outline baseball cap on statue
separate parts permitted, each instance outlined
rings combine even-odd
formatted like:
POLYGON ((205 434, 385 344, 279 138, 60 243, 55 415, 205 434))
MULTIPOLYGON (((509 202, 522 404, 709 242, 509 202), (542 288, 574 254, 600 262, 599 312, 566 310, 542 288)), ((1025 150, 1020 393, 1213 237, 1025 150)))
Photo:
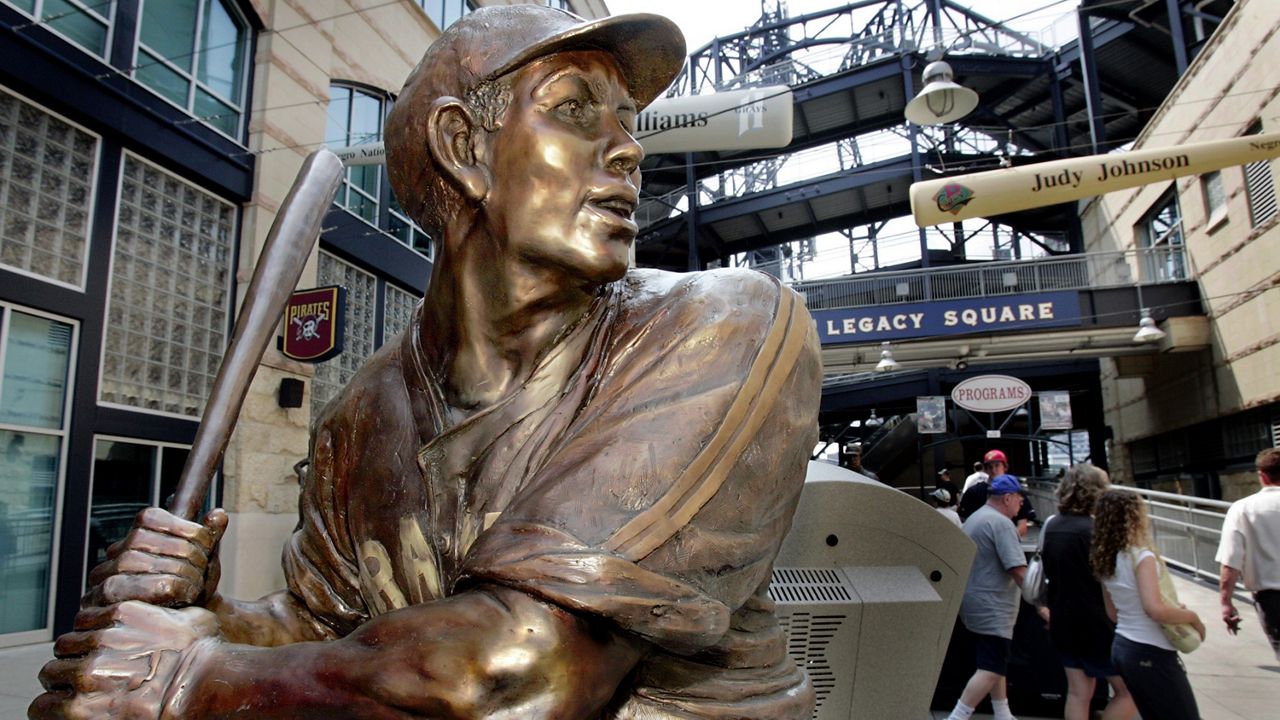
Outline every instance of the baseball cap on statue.
POLYGON ((384 132, 388 170, 400 204, 414 215, 412 205, 427 192, 432 172, 421 154, 432 104, 442 96, 466 99, 473 90, 541 57, 568 50, 599 50, 609 53, 620 69, 638 109, 645 107, 668 87, 684 65, 686 48, 681 30, 668 18, 644 13, 616 15, 589 21, 568 11, 532 4, 482 6, 451 24, 429 48, 407 79, 387 119, 384 132))
POLYGON ((1008 464, 1007 458, 1003 452, 999 450, 992 450, 987 452, 983 459, 984 464, 988 464, 998 462, 1008 464))

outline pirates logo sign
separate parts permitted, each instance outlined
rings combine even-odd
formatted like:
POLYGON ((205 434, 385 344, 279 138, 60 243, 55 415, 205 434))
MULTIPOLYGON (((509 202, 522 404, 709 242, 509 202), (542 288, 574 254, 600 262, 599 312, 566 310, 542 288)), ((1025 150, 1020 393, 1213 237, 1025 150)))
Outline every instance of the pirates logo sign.
POLYGON ((305 362, 320 362, 340 354, 343 348, 343 324, 345 305, 345 289, 337 286, 298 291, 292 294, 285 310, 285 327, 280 350, 288 357, 305 362))

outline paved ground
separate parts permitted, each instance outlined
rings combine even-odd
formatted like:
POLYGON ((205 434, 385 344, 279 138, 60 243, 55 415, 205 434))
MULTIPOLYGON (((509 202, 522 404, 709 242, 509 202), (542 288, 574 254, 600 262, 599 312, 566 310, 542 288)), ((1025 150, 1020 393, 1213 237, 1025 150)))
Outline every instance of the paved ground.
MULTIPOLYGON (((1242 632, 1234 638, 1227 633, 1218 619, 1217 590, 1206 583, 1177 578, 1180 599, 1204 618, 1209 629, 1208 639, 1200 649, 1184 658, 1199 704, 1203 720, 1272 720, 1280 715, 1280 668, 1260 629, 1251 609, 1242 609, 1247 617, 1242 632)), ((51 643, 0 650, 0 720, 20 720, 32 698, 41 691, 36 676, 39 668, 51 655, 51 643)), ((933 720, 942 720, 947 713, 934 713, 933 720)), ((1035 720, 1024 716, 1020 720, 1035 720)))

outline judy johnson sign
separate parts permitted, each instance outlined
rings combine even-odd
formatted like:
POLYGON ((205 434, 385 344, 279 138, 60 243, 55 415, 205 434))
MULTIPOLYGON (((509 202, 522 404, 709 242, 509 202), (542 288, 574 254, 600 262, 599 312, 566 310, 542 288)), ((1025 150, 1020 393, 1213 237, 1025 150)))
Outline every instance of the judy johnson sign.
POLYGON ((1071 326, 1080 325, 1081 317, 1078 293, 1071 291, 891 305, 872 307, 812 311, 822 344, 846 344, 888 341, 947 335, 1071 326))

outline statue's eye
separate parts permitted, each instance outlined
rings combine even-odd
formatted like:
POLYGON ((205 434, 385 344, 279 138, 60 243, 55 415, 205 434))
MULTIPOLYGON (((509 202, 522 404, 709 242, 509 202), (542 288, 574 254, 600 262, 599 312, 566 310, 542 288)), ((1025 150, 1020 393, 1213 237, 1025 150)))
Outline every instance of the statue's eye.
POLYGON ((584 112, 584 105, 579 99, 570 99, 561 103, 557 106, 557 110, 562 114, 572 119, 578 119, 582 117, 584 112))

